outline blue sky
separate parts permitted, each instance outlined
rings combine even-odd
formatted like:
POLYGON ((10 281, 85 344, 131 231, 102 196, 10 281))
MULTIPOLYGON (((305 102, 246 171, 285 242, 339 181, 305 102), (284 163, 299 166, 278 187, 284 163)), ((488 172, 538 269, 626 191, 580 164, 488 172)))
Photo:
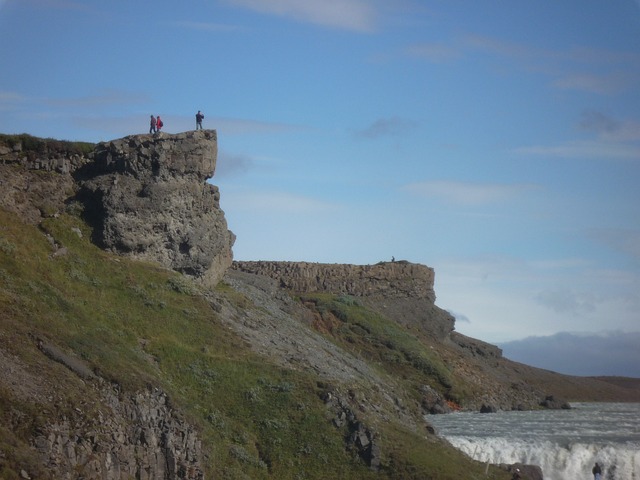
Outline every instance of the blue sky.
POLYGON ((457 315, 457 331, 492 343, 567 332, 601 335, 604 343, 640 329, 640 6, 635 0, 540 0, 533 2, 506 0, 366 0, 199 0, 194 2, 110 0, 0 0, 0 133, 23 133, 71 140, 102 141, 148 131, 149 114, 161 114, 168 133, 193 129, 196 110, 205 113, 204 127, 218 129, 219 157, 215 178, 230 229, 236 233, 235 258, 369 264, 395 257, 435 267, 437 304, 457 315))

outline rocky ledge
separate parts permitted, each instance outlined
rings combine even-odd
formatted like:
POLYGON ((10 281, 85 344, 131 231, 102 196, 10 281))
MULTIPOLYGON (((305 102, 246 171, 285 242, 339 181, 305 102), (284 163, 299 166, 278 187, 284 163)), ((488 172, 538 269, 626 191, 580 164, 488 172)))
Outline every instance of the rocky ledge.
POLYGON ((158 262, 166 267, 199 279, 207 285, 216 285, 232 262, 232 247, 236 236, 228 230, 224 214, 219 205, 220 196, 218 188, 207 182, 215 173, 217 157, 217 131, 201 130, 176 134, 134 135, 96 145, 71 143, 31 137, 27 135, 0 137, 0 205, 18 214, 30 223, 37 224, 45 217, 58 215, 71 205, 80 204, 88 222, 93 228, 94 242, 103 248, 144 260, 158 262))

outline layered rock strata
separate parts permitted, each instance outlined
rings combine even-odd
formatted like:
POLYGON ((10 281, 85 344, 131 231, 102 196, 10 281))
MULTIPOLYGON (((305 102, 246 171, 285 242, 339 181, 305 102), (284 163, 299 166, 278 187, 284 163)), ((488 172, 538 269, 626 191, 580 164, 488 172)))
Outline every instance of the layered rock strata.
POLYGON ((404 261, 392 262, 384 262, 372 265, 328 264, 304 262, 249 261, 237 261, 232 264, 233 269, 249 273, 261 275, 277 280, 281 287, 294 292, 343 294, 360 297, 367 296, 382 296, 398 298, 418 298, 435 302, 434 281, 434 270, 429 267, 404 261))
POLYGON ((200 279, 205 285, 216 285, 232 261, 232 246, 236 237, 228 230, 225 216, 219 205, 220 195, 217 187, 207 182, 214 174, 217 160, 217 134, 215 130, 201 130, 176 134, 136 135, 97 144, 92 152, 92 145, 35 138, 27 135, 0 136, 0 206, 19 214, 27 223, 38 224, 43 218, 60 214, 71 204, 78 201, 82 204, 88 221, 94 228, 94 242, 107 249, 141 259, 158 262, 167 267, 200 279))
POLYGON ((280 287, 295 293, 330 293, 336 295, 347 295, 358 297, 359 302, 411 328, 418 328, 439 341, 446 340, 454 329, 455 320, 450 314, 435 305, 434 278, 434 270, 427 266, 403 261, 383 262, 373 265, 327 264, 303 262, 251 261, 235 261, 232 265, 232 270, 268 277, 277 281, 280 287))
POLYGON ((213 130, 201 130, 177 134, 135 135, 97 145, 93 162, 77 172, 82 188, 80 197, 88 207, 89 221, 95 225, 95 241, 104 248, 127 254, 140 259, 157 261, 169 268, 200 279, 207 285, 216 285, 232 261, 232 246, 236 238, 227 228, 224 212, 220 209, 218 188, 206 181, 214 175, 217 157, 217 133, 213 130))

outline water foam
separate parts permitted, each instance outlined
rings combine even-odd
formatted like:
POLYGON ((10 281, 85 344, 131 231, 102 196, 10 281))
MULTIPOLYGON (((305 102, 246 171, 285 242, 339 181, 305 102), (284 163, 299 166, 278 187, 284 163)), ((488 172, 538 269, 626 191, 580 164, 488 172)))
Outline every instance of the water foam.
POLYGON ((428 416, 428 421, 454 446, 476 460, 496 464, 506 464, 521 463, 539 465, 542 469, 545 480, 569 480, 590 479, 592 466, 597 462, 603 467, 603 480, 640 480, 640 404, 597 404, 577 403, 572 410, 553 410, 526 412, 499 412, 494 414, 460 413, 445 415, 428 416))

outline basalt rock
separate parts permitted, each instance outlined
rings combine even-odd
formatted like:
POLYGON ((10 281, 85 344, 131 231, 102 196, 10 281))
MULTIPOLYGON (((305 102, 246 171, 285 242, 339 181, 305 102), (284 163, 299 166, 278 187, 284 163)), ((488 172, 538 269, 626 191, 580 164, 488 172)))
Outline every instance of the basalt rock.
POLYGON ((308 293, 321 292, 360 297, 369 296, 383 296, 389 298, 405 298, 424 299, 433 303, 435 299, 434 286, 434 270, 429 267, 404 261, 392 262, 383 262, 373 265, 328 264, 303 262, 243 261, 232 264, 235 270, 266 276, 277 280, 281 287, 291 291, 308 293))
POLYGON ((213 285, 218 282, 232 261, 232 246, 236 237, 227 228, 224 212, 220 209, 218 188, 206 182, 214 174, 217 157, 217 133, 210 129, 177 134, 135 135, 97 145, 93 161, 75 173, 82 186, 80 197, 86 205, 87 220, 94 225, 95 242, 105 248, 145 260, 156 261, 169 268, 200 279, 206 284, 213 285))
POLYGON ((303 262, 251 261, 237 261, 232 264, 233 270, 271 278, 275 280, 281 288, 296 293, 329 293, 334 295, 356 297, 358 302, 391 318, 408 327, 419 329, 438 340, 443 340, 449 336, 454 328, 454 318, 448 313, 435 305, 434 278, 434 270, 428 266, 403 261, 381 262, 374 265, 328 264, 303 262))

